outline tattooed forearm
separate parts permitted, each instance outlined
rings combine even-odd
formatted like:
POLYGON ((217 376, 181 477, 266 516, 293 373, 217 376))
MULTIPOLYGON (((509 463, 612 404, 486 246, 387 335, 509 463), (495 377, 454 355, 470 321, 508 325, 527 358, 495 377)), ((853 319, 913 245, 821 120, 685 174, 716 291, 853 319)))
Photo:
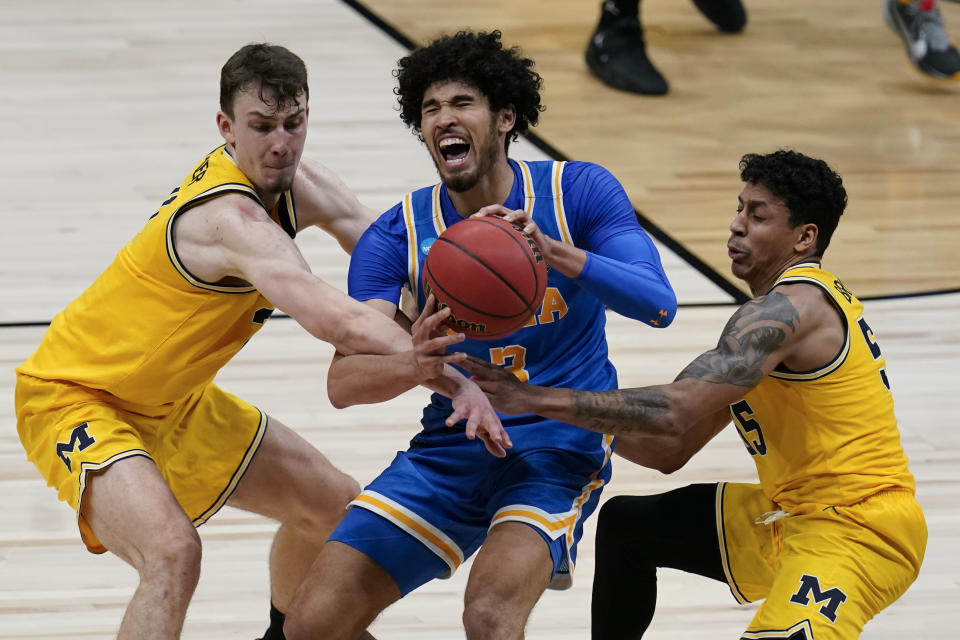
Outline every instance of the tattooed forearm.
POLYGON ((640 431, 649 433, 658 431, 658 423, 669 411, 668 400, 663 393, 654 389, 641 388, 637 389, 625 389, 602 393, 583 391, 573 391, 574 423, 594 431, 619 435, 640 431))
POLYGON ((699 356, 679 374, 676 379, 693 378, 717 384, 728 384, 752 388, 765 376, 763 366, 766 359, 780 347, 790 334, 795 333, 798 326, 799 314, 788 298, 778 292, 774 291, 767 295, 747 303, 738 310, 727 324, 716 348, 699 356))

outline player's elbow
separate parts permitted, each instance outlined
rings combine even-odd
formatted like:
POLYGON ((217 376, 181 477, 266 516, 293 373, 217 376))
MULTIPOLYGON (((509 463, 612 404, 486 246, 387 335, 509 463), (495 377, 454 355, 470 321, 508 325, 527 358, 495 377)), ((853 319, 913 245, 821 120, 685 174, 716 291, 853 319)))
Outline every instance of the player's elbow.
POLYGON ((346 355, 374 350, 377 345, 376 341, 371 339, 373 328, 368 320, 371 313, 365 313, 361 309, 360 313, 345 312, 332 315, 327 322, 318 325, 311 330, 312 334, 324 340, 332 345, 341 353, 346 355))
POLYGON ((677 471, 683 467, 689 460, 691 456, 682 438, 675 436, 669 436, 661 439, 658 455, 655 460, 654 468, 664 474, 668 475, 677 471))
POLYGON ((681 469, 689 459, 689 456, 685 456, 677 453, 669 453, 659 457, 654 468, 665 475, 671 474, 681 469))
POLYGON ((657 310, 649 324, 655 328, 663 329, 671 325, 677 313, 677 302, 676 297, 672 290, 666 290, 657 310))
POLYGON ((353 406, 354 402, 352 402, 348 394, 344 393, 342 387, 339 382, 328 377, 327 386, 328 400, 335 409, 344 409, 353 406))
POLYGON ((645 437, 634 439, 628 435, 617 437, 616 445, 614 450, 617 455, 635 464, 659 471, 664 474, 670 474, 682 468, 690 456, 685 454, 684 448, 679 439, 666 436, 653 438, 645 437))
POLYGON ((679 470, 687 463, 692 456, 692 451, 686 436, 687 432, 686 424, 674 411, 665 415, 662 434, 658 439, 657 455, 655 461, 654 468, 664 474, 670 474, 679 470))

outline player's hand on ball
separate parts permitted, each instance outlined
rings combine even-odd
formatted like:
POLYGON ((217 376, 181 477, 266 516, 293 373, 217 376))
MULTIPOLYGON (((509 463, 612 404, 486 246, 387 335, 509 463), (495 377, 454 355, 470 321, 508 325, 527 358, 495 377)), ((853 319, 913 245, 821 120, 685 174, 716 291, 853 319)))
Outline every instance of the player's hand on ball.
POLYGON ((512 414, 524 413, 528 411, 524 398, 530 386, 522 382, 512 373, 502 367, 471 356, 458 365, 472 374, 472 380, 481 388, 495 408, 503 413, 512 414))
POLYGON ((479 437, 484 444, 488 452, 497 457, 505 457, 507 449, 512 448, 512 443, 498 416, 491 406, 489 401, 479 387, 468 379, 464 378, 465 383, 452 398, 453 411, 446 421, 446 426, 451 427, 462 420, 466 420, 465 436, 471 440, 479 437))
POLYGON ((549 264, 548 251, 553 240, 542 232, 534 221, 524 211, 509 209, 500 204, 495 205, 489 205, 478 210, 472 217, 496 216, 504 219, 520 229, 526 234, 531 237, 538 246, 549 264))
POLYGON ((462 333, 448 333, 444 320, 450 315, 450 308, 444 308, 434 312, 435 306, 435 297, 431 294, 427 299, 425 307, 411 328, 414 355, 417 367, 422 373, 425 381, 442 375, 445 363, 459 363, 467 357, 464 352, 447 353, 445 348, 463 341, 465 337, 462 333))

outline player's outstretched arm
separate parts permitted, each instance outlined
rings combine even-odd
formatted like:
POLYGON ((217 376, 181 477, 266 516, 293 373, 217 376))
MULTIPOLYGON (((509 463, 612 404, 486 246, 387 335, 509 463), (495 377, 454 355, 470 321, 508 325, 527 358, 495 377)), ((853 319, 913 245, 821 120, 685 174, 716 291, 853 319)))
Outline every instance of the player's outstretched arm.
POLYGON ((313 275, 292 239, 271 220, 260 205, 248 197, 231 194, 216 198, 187 212, 177 219, 174 235, 178 255, 186 268, 196 277, 208 282, 220 282, 229 277, 250 283, 274 305, 291 316, 315 337, 330 343, 343 353, 397 353, 411 348, 409 335, 393 322, 313 275))
POLYGON ((447 353, 447 348, 463 341, 464 334, 448 334, 444 329, 443 321, 451 312, 446 308, 434 313, 427 311, 434 308, 431 298, 424 310, 411 327, 405 316, 397 317, 395 305, 384 300, 372 299, 363 303, 387 315, 392 310, 401 325, 410 329, 414 349, 389 356, 375 356, 359 354, 347 357, 338 352, 334 356, 329 369, 327 379, 328 394, 332 404, 337 408, 343 408, 357 404, 367 404, 387 401, 414 387, 445 375, 445 364, 460 362, 467 356, 463 352, 447 353))
POLYGON ((316 161, 303 158, 298 168, 292 191, 295 199, 297 215, 301 225, 315 226, 332 235, 347 253, 351 253, 365 230, 377 217, 378 213, 361 203, 356 196, 331 169, 316 161))
POLYGON ((618 437, 618 447, 625 445, 625 457, 668 473, 679 468, 729 421, 721 416, 727 407, 760 381, 800 343, 807 332, 802 326, 799 313, 788 296, 774 292, 745 304, 729 319, 716 348, 702 354, 687 366, 672 384, 598 392, 525 385, 500 367, 470 357, 462 364, 499 410, 508 413, 530 412, 618 437))
MULTIPOLYGON (((335 354, 328 373, 328 394, 335 407, 342 408, 355 404, 381 402, 392 398, 419 384, 452 399, 453 411, 446 421, 447 426, 453 426, 462 420, 466 422, 465 433, 469 439, 480 438, 490 453, 502 458, 512 443, 485 394, 472 382, 449 364, 462 362, 466 356, 462 353, 446 354, 446 348, 463 340, 463 334, 447 334, 441 323, 450 312, 446 309, 432 314, 428 310, 436 307, 430 295, 423 311, 411 328, 413 351, 387 356, 373 356, 357 354, 346 357, 339 353, 335 354)), ((385 315, 396 315, 397 306, 384 300, 372 299, 365 302, 385 315)))

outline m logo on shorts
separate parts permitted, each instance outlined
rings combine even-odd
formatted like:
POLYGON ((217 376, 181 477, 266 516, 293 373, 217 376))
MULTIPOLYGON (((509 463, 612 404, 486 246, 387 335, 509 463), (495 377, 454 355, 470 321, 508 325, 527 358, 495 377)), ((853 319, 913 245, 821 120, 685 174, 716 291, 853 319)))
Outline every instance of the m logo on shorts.
POLYGON ((82 423, 73 429, 70 435, 69 443, 59 442, 56 445, 56 451, 58 456, 67 467, 72 472, 72 463, 67 454, 83 451, 96 442, 95 438, 87 433, 88 423, 82 423))
POLYGON ((255 312, 253 317, 252 322, 256 324, 263 325, 268 318, 270 318, 275 309, 271 308, 264 307, 259 309, 255 312))
POLYGON ((790 602, 805 606, 809 606, 809 596, 812 595, 814 603, 828 602, 820 608, 819 612, 833 624, 836 620, 838 607, 849 597, 837 587, 822 592, 818 577, 803 574, 800 580, 801 585, 797 592, 790 597, 790 602))

